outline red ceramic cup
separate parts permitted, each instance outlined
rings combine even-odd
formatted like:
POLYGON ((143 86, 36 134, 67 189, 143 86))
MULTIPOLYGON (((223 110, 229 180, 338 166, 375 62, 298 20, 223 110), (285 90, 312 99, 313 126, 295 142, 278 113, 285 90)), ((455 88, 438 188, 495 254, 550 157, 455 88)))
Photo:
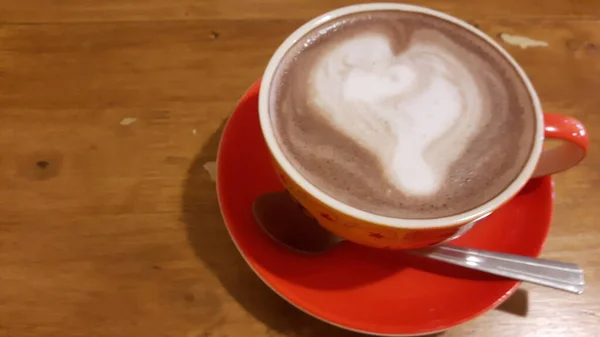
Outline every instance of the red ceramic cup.
POLYGON ((297 201, 324 227, 337 235, 357 243, 379 248, 406 249, 420 248, 440 243, 456 237, 467 231, 479 219, 486 216, 511 199, 531 178, 563 171, 577 164, 585 157, 588 147, 588 136, 582 123, 570 117, 547 113, 543 113, 538 96, 523 70, 509 54, 491 38, 462 20, 434 10, 412 5, 379 3, 356 5, 342 8, 329 12, 310 21, 298 29, 287 38, 274 54, 267 67, 262 80, 259 101, 259 113, 261 128, 272 157, 275 168, 284 186, 297 201), (408 219, 388 217, 371 213, 352 207, 337 200, 323 192, 304 178, 283 153, 276 139, 269 112, 269 96, 272 91, 274 73, 282 58, 295 42, 316 27, 341 16, 359 12, 378 11, 378 10, 412 12, 434 16, 463 28, 494 48, 510 63, 521 78, 531 98, 535 115, 534 143, 528 159, 519 175, 497 196, 474 209, 455 215, 430 219, 408 219), (544 150, 544 139, 553 139, 561 141, 560 146, 544 150))

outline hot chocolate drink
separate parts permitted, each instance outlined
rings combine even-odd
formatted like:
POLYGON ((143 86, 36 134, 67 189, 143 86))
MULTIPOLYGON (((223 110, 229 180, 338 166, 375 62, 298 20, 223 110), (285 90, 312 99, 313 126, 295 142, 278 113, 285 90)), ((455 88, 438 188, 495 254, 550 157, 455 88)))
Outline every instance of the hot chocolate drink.
POLYGON ((314 29, 295 43, 278 66, 271 86, 269 111, 278 143, 286 157, 309 182, 328 195, 352 207, 383 216, 418 219, 434 218, 459 214, 485 203, 503 191, 518 176, 529 156, 534 142, 535 110, 527 89, 517 71, 501 53, 479 36, 458 25, 430 15, 400 11, 372 11, 348 15, 328 22, 314 29))

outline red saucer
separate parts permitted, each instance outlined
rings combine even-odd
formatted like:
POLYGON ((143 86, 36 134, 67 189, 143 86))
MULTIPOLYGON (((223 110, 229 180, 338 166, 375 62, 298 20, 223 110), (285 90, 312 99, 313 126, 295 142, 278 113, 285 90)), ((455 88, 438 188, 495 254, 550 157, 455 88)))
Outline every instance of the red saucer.
MULTIPOLYGON (((251 204, 260 194, 283 190, 271 166, 267 148, 260 131, 257 109, 259 86, 257 81, 243 97, 224 130, 218 156, 217 190, 222 214, 229 232, 243 257, 260 278, 277 293, 295 306, 319 319, 344 328, 365 333, 385 335, 415 335, 432 333, 450 328, 478 316, 500 304, 518 287, 518 282, 412 256, 405 253, 372 249, 345 242, 325 254, 313 256, 296 253, 271 240, 254 221, 251 204)), ((529 256, 538 256, 548 233, 552 211, 553 191, 551 177, 533 180, 510 202, 484 220, 468 233, 452 243, 466 246, 529 256)))

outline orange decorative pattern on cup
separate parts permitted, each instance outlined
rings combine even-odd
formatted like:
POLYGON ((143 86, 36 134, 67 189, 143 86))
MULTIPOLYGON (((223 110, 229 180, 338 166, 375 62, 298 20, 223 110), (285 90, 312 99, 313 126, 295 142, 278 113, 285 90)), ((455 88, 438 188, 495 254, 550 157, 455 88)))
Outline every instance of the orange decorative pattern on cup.
POLYGON ((348 215, 326 205, 310 194, 291 179, 274 160, 274 167, 281 182, 294 200, 302 206, 307 214, 315 219, 325 228, 336 235, 357 243, 377 248, 392 249, 409 249, 429 246, 443 242, 456 235, 465 224, 459 224, 450 227, 417 229, 401 228, 396 228, 372 222, 365 221, 348 215))

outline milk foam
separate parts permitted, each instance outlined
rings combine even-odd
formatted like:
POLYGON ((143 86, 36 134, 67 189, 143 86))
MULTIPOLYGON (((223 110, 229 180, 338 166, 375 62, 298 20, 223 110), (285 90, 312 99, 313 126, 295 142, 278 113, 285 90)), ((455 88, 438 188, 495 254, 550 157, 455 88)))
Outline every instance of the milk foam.
POLYGON ((535 112, 526 87, 517 72, 495 48, 463 28, 428 15, 395 11, 374 11, 349 15, 316 27, 290 49, 275 73, 270 91, 270 114, 278 144, 288 160, 309 183, 339 201, 365 211, 386 216, 417 219, 441 217, 460 213, 485 203, 506 188, 520 172, 528 158, 534 140, 535 112))
POLYGON ((471 69, 457 57, 456 51, 461 48, 436 30, 419 30, 414 33, 405 50, 398 54, 394 53, 388 36, 371 32, 347 40, 323 54, 312 70, 309 95, 317 106, 316 110, 337 129, 367 149, 377 157, 389 180, 400 190, 411 195, 424 196, 436 194, 442 186, 450 167, 462 154, 479 130, 484 105, 482 101, 483 94, 471 69))

